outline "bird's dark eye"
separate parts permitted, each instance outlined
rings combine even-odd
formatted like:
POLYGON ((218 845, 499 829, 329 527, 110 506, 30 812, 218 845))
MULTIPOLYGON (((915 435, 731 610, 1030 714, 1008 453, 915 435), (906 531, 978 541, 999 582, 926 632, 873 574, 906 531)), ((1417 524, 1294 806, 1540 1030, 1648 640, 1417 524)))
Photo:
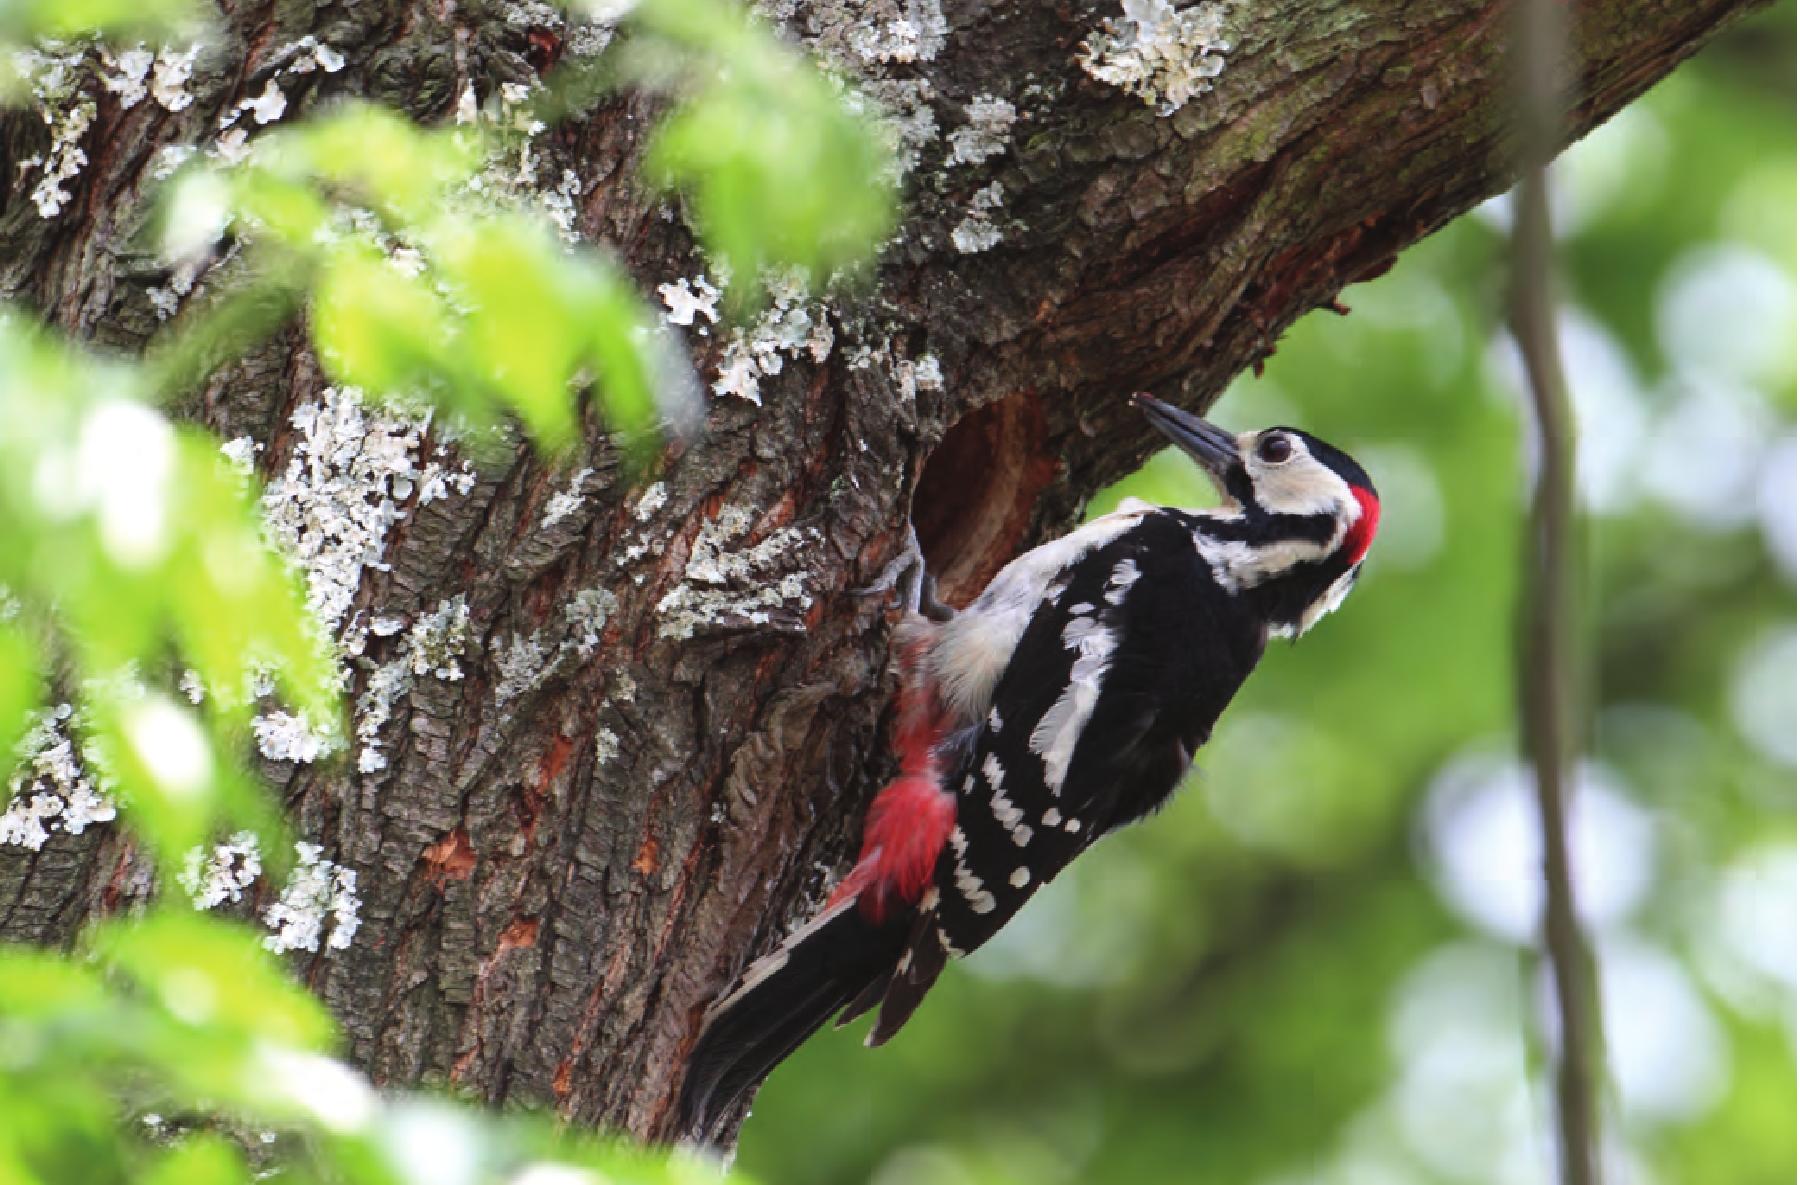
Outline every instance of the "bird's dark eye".
POLYGON ((1277 464, 1287 461, 1293 454, 1293 445, 1289 437, 1281 433, 1275 433, 1262 438, 1257 447, 1257 457, 1266 464, 1277 464))

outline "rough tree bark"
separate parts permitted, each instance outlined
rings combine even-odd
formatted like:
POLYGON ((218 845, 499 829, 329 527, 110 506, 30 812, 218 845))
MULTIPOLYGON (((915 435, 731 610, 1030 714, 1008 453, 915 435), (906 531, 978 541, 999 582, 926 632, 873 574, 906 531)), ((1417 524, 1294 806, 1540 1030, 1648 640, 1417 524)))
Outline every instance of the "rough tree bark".
MULTIPOLYGON (((944 0, 945 36, 909 62, 870 63, 845 50, 847 22, 935 12, 938 0, 797 0, 786 27, 925 103, 939 126, 910 177, 907 221, 869 289, 832 305, 837 344, 822 362, 799 356, 761 381, 762 403, 714 399, 704 439, 663 457, 655 495, 629 477, 597 425, 588 433, 575 510, 546 528, 546 508, 571 478, 523 449, 458 497, 407 503, 384 541, 389 569, 366 571, 354 610, 413 622, 460 593, 471 613, 461 681, 419 676, 379 730, 387 768, 358 774, 355 761, 266 764, 299 832, 360 876, 362 929, 348 948, 297 958, 296 968, 341 1018, 353 1058, 384 1084, 449 1081, 491 1100, 529 1100, 650 1138, 665 1125, 701 1008, 748 958, 771 943, 846 862, 866 797, 883 775, 888 605, 856 594, 900 548, 909 514, 953 604, 1023 547, 1071 523, 1089 493, 1144 457, 1153 443, 1121 398, 1139 387, 1202 408, 1294 320, 1512 180, 1503 4, 1488 0, 1247 0, 1230 11, 1231 48, 1215 87, 1168 117, 1081 72, 1076 50, 1118 7, 1108 0, 1046 5, 944 0), (1010 99, 1019 115, 1002 153, 959 164, 948 142, 982 94, 1010 99), (999 181, 998 244, 966 255, 951 240, 977 192, 999 181), (596 641, 580 648, 564 608, 586 589, 610 593, 596 641)), ((245 0, 225 4, 227 43, 201 58, 179 113, 101 91, 70 203, 44 219, 16 162, 45 148, 44 121, 28 108, 0 115, 0 290, 83 340, 132 351, 158 326, 148 289, 163 280, 139 240, 153 158, 166 144, 210 144, 220 113, 261 92, 281 50, 309 33, 347 58, 343 70, 285 77, 289 116, 336 94, 368 94, 428 121, 446 119, 468 83, 484 96, 543 67, 558 41, 525 4, 352 0, 321 6, 245 0)), ((654 101, 627 95, 547 135, 544 151, 579 175, 578 227, 621 250, 646 289, 702 270, 682 221, 630 179, 654 101)), ((1750 0, 1587 0, 1573 7, 1571 138, 1593 128, 1688 56, 1750 0)), ((0 851, 0 938, 67 943, 85 917, 144 898, 149 877, 122 834, 102 825, 27 854, 0 851)), ((262 472, 279 473, 298 444, 291 411, 318 398, 325 382, 295 328, 215 378, 191 405, 201 422, 263 441, 262 472)), ((351 696, 405 639, 372 635, 351 696)), ((715 375, 721 334, 690 338, 701 375, 715 375)))

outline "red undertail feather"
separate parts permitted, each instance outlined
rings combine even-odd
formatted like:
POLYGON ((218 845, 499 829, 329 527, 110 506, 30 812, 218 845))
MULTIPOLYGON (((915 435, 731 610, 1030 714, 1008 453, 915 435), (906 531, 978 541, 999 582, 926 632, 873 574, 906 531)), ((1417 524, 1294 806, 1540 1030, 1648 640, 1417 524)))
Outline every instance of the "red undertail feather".
POLYGON ((908 907, 917 902, 932 878, 937 859, 955 823, 955 797, 943 788, 936 750, 947 727, 947 716, 925 671, 922 657, 928 634, 909 641, 902 652, 902 678, 894 740, 901 773, 876 796, 866 817, 861 853, 857 865, 831 895, 827 908, 849 898, 858 898, 859 911, 869 922, 880 925, 895 906, 908 907))
POLYGON ((1349 564, 1354 565, 1361 561, 1371 545, 1377 529, 1380 517, 1380 504, 1375 494, 1364 488, 1353 486, 1351 491, 1362 509, 1361 517, 1348 529, 1343 546, 1349 564))

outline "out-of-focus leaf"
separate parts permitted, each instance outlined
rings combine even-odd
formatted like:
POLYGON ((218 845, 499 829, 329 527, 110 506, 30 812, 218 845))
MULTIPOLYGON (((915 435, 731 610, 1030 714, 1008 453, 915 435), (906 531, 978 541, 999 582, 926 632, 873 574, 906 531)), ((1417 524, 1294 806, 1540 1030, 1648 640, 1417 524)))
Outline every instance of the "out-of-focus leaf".
POLYGON ((196 0, 0 0, 0 44, 7 40, 30 41, 42 38, 64 38, 94 32, 130 32, 144 34, 194 28, 204 14, 196 0))
POLYGON ((241 1152, 222 1136, 209 1133, 199 1133, 186 1138, 154 1160, 140 1178, 143 1185, 245 1185, 255 1179, 241 1152))
POLYGON ((454 334, 442 301, 425 283, 367 251, 349 245, 326 256, 313 301, 314 334, 322 362, 339 382, 378 392, 401 392, 424 389, 434 370, 455 354, 454 334))
POLYGON ((285 130, 258 143, 255 163, 272 176, 292 182, 322 180, 338 192, 377 211, 397 225, 421 225, 441 214, 444 192, 471 175, 479 163, 479 138, 450 131, 425 131, 387 108, 367 103, 347 103, 299 128, 285 130))
POLYGON ((260 937, 248 929, 171 903, 141 918, 105 922, 90 933, 87 945, 102 962, 146 992, 149 998, 197 1035, 228 1045, 248 1057, 253 1046, 260 1043, 305 1050, 323 1050, 332 1039, 333 1025, 321 1004, 287 974, 280 962, 263 947, 260 937))
MULTIPOLYGON (((649 430, 656 426, 659 407, 656 385, 670 382, 668 375, 660 374, 653 360, 655 330, 625 279, 602 260, 596 260, 589 273, 584 311, 588 353, 600 376, 599 395, 609 420, 627 441, 649 440, 649 430)), ((679 415, 680 408, 672 406, 668 410, 679 415)))
POLYGON ((35 1022, 61 1014, 77 1014, 101 1009, 106 1002, 105 992, 93 968, 70 960, 57 952, 22 946, 0 946, 0 1025, 30 1021, 35 1022))
POLYGON ((15 622, 0 620, 0 779, 12 768, 14 748, 26 730, 28 713, 39 704, 42 689, 40 677, 41 661, 34 639, 15 622))
MULTIPOLYGON (((655 182, 684 193, 709 251, 729 264, 735 286, 754 279, 765 266, 796 265, 817 283, 861 259, 890 232, 896 210, 879 139, 820 75, 736 6, 710 0, 661 0, 639 7, 634 18, 658 38, 698 57, 705 67, 691 69, 677 108, 655 132, 646 163, 655 182)), ((664 64, 651 56, 642 69, 651 72, 664 64)), ((653 56, 662 46, 652 40, 641 52, 653 56)))
POLYGON ((558 448, 572 439, 575 421, 571 384, 581 363, 586 335, 580 317, 585 261, 567 257, 540 229, 513 217, 501 217, 446 235, 439 245, 439 257, 447 283, 467 305, 464 323, 467 364, 504 407, 518 415, 532 437, 558 448))
POLYGON ((306 630, 304 602, 293 574, 265 548, 250 484, 230 469, 211 436, 177 425, 138 399, 135 373, 55 347, 13 319, 0 320, 0 579, 35 618, 53 619, 59 644, 72 657, 77 687, 89 701, 88 725, 113 761, 122 796, 142 802, 144 826, 166 868, 217 826, 254 822, 238 810, 263 797, 245 794, 211 744, 244 718, 242 700, 215 696, 204 721, 158 692, 144 693, 146 674, 163 669, 175 641, 179 659, 213 689, 243 688, 257 671, 268 669, 290 704, 322 720, 336 711, 332 672, 318 641, 306 630))

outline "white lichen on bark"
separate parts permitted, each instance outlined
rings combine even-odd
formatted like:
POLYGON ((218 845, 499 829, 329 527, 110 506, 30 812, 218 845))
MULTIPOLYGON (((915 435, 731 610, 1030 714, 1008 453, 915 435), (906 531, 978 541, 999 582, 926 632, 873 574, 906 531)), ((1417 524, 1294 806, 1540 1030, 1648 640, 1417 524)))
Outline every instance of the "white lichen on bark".
POLYGON ((1012 126, 1017 121, 1017 110, 1011 102, 988 94, 981 94, 965 106, 968 123, 949 135, 950 161, 955 164, 975 164, 1005 152, 1009 144, 1012 126))
POLYGON ((582 484, 595 473, 592 467, 583 467, 572 474, 567 487, 547 500, 541 523, 543 529, 552 528, 578 511, 585 500, 582 484))
POLYGON ((1198 94, 1212 89, 1212 81, 1224 70, 1224 55, 1232 48, 1224 33, 1226 11, 1222 5, 1206 0, 1184 9, 1176 9, 1166 0, 1123 0, 1123 20, 1107 19, 1101 31, 1084 41, 1077 58, 1082 69, 1092 77, 1136 95, 1164 116, 1171 115, 1198 94))
POLYGON ((33 851, 41 849, 55 830, 77 836, 94 823, 115 819, 117 810, 109 795, 113 782, 76 741, 80 719, 70 703, 32 713, 27 731, 15 749, 16 764, 7 782, 8 804, 0 819, 0 845, 17 845, 33 851))
POLYGON ((707 324, 717 324, 719 317, 717 305, 721 292, 702 274, 692 277, 683 277, 673 282, 659 285, 657 290, 668 310, 664 318, 671 326, 694 327, 703 337, 708 331, 705 325, 699 324, 697 317, 705 317, 707 324))
POLYGON ((182 887, 190 896, 196 909, 210 909, 222 904, 238 902, 261 874, 262 868, 259 838, 253 831, 244 830, 233 835, 225 842, 216 844, 209 850, 198 846, 188 853, 178 879, 182 887))
POLYGON ((823 362, 829 355, 836 339, 824 304, 808 303, 805 283, 798 273, 778 273, 765 278, 770 304, 751 326, 735 328, 726 346, 712 390, 717 394, 736 396, 761 406, 760 378, 781 373, 785 358, 808 356, 815 362, 823 362))
POLYGON ((573 648, 580 658, 590 657, 598 650, 606 622, 619 605, 617 595, 606 587, 579 590, 564 606, 564 617, 571 630, 565 646, 573 648))
MULTIPOLYGON (((360 746, 357 769, 366 775, 387 768, 388 761, 380 743, 380 731, 391 719, 395 705, 424 677, 434 677, 454 683, 464 677, 459 660, 465 652, 470 638, 470 615, 466 599, 460 595, 441 601, 433 611, 412 623, 396 657, 373 670, 355 706, 355 733, 360 746)), ((397 622, 380 618, 371 628, 381 637, 397 633, 397 622)))
POLYGON ((658 601, 659 637, 684 640, 721 626, 766 625, 778 609, 803 612, 812 602, 805 570, 797 558, 807 540, 820 541, 818 531, 785 526, 749 547, 735 547, 755 526, 755 514, 744 506, 728 506, 701 527, 692 542, 682 581, 658 601))
POLYGON ((503 706, 527 693, 541 683, 555 669, 550 650, 536 633, 528 635, 513 634, 503 643, 493 657, 494 666, 500 677, 495 689, 496 704, 503 706))
MULTIPOLYGON (((355 388, 325 388, 318 401, 301 405, 289 418, 298 435, 285 468, 266 488, 262 501, 266 529, 277 548, 303 570, 313 624, 346 657, 363 653, 371 630, 359 614, 351 618, 348 612, 367 571, 387 569, 384 558, 389 531, 416 506, 472 488, 474 476, 467 466, 448 465, 441 447, 425 460, 423 443, 431 417, 412 418, 368 408, 355 388)), ((309 761, 335 749, 339 742, 329 725, 302 720, 280 711, 260 715, 255 725, 261 752, 271 760, 309 761)), ((363 721, 357 721, 357 735, 364 735, 363 721)))
POLYGON ((976 192, 971 198, 966 216, 951 232, 952 243, 961 254, 978 253, 990 249, 1001 241, 1002 234, 992 217, 1001 209, 1005 191, 999 181, 994 181, 976 192))
POLYGON ((45 152, 20 159, 15 164, 22 177, 37 169, 39 177, 29 196, 43 219, 57 217, 74 196, 66 186, 89 162, 82 143, 97 114, 97 102, 82 88, 86 77, 86 52, 82 47, 66 53, 46 49, 16 51, 13 56, 13 72, 29 86, 39 116, 49 131, 50 143, 45 152))
POLYGON ((297 864, 279 900, 264 913, 264 922, 275 932, 264 939, 264 945, 277 953, 298 949, 318 952, 322 939, 327 950, 347 949, 360 925, 356 872, 324 858, 319 844, 296 843, 297 864))

